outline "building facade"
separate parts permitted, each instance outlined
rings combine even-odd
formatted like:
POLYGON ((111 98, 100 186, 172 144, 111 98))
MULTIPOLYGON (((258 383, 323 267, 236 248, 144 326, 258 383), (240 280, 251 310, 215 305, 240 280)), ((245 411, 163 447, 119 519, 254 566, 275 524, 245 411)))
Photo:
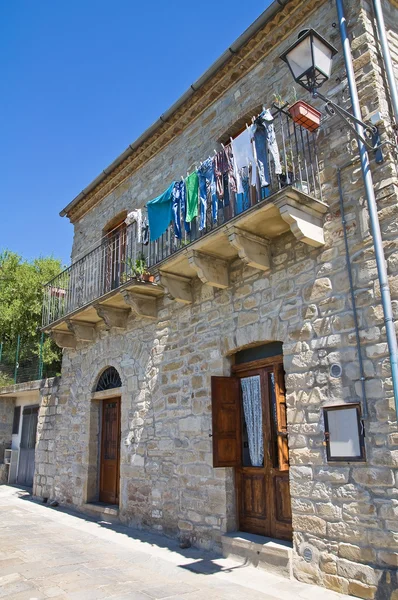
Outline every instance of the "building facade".
MULTIPOLYGON (((16 484, 32 488, 35 473, 40 474, 43 467, 35 462, 36 454, 36 444, 38 432, 43 441, 47 439, 47 432, 43 431, 43 427, 49 430, 49 450, 52 451, 53 439, 53 424, 50 416, 55 417, 56 409, 54 404, 58 391, 59 378, 51 378, 37 380, 6 386, 0 388, 0 483, 16 484)), ((50 470, 56 468, 50 465, 45 475, 51 475, 50 470)))
MULTIPOLYGON (((322 102, 301 96, 322 111, 321 127, 313 134, 292 123, 285 108, 294 81, 279 57, 303 28, 313 27, 338 49, 330 79, 321 91, 349 110, 350 102, 335 5, 331 0, 290 0, 273 4, 189 92, 61 213, 68 216, 75 228, 71 267, 47 286, 43 326, 64 349, 61 384, 44 409, 37 442, 34 494, 88 510, 94 502, 104 502, 127 525, 149 528, 208 549, 221 548, 223 537, 238 530, 293 543, 292 566, 296 578, 364 598, 397 600, 398 532, 398 434, 390 367, 368 211, 354 137, 340 118, 326 114, 322 102), (279 176, 270 160, 271 180, 266 192, 253 188, 246 204, 239 208, 236 196, 219 206, 217 220, 208 215, 206 228, 200 232, 196 221, 178 242, 170 228, 161 238, 146 245, 138 236, 137 223, 125 224, 127 214, 142 207, 245 129, 264 106, 272 110, 282 170, 279 176), (130 269, 143 254, 155 281, 140 281, 130 269), (340 172, 344 215, 340 203, 337 174, 340 172), (359 329, 356 334, 352 296, 358 313, 359 329), (259 399, 247 408, 246 398, 259 399), (348 263, 354 277, 351 291, 348 263)), ((365 120, 380 111, 382 140, 393 139, 391 112, 371 4, 363 0, 345 0, 358 94, 365 120)), ((398 307, 397 176, 395 151, 386 144, 381 163, 370 156, 394 309, 398 307)), ((397 58, 398 4, 393 0, 383 2, 389 40, 397 58)))

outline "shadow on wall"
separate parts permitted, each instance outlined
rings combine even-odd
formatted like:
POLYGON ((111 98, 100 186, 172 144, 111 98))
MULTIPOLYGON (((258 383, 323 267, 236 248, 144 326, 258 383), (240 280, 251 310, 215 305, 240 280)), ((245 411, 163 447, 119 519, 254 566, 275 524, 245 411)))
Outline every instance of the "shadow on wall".
POLYGON ((374 598, 376 600, 395 600, 398 596, 392 593, 397 593, 398 587, 398 573, 396 569, 391 569, 383 572, 383 573, 378 583, 377 588, 376 594, 374 598))

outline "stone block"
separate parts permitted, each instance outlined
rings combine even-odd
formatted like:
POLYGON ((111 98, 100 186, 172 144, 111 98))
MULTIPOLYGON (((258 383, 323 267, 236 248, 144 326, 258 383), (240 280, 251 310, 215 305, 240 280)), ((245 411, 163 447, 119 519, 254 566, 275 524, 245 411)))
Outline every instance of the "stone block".
POLYGON ((349 478, 349 473, 350 469, 345 467, 336 468, 326 467, 315 468, 315 479, 320 481, 324 481, 334 483, 347 483, 349 478))
POLYGON ((354 580, 370 586, 376 585, 378 577, 375 571, 372 567, 360 563, 356 563, 345 559, 338 559, 337 564, 337 570, 339 575, 347 579, 354 580))
POLYGON ((326 523, 324 519, 315 516, 299 515, 293 515, 293 527, 294 531, 302 531, 310 534, 319 535, 326 535, 326 523))
POLYGON ((376 559, 376 554, 373 548, 356 546, 356 545, 349 543, 340 543, 338 547, 338 555, 342 558, 355 562, 366 563, 374 563, 376 559))
POLYGON ((323 299, 327 296, 330 296, 332 291, 332 284, 330 279, 326 277, 323 277, 316 280, 311 284, 305 287, 303 291, 303 297, 306 302, 313 302, 318 301, 323 299))
POLYGON ((372 487, 382 487, 386 486, 388 487, 394 484, 394 475, 393 470, 389 469, 361 467, 355 467, 352 471, 352 476, 354 480, 361 485, 372 487))
POLYGON ((325 574, 323 578, 323 582, 326 588, 330 589, 336 592, 345 594, 348 590, 348 582, 344 578, 331 574, 325 574))
POLYGON ((383 566, 393 567, 394 568, 398 568, 398 549, 396 552, 378 551, 377 556, 379 563, 383 566))
POLYGON ((354 581, 350 581, 348 585, 348 593, 353 596, 367 600, 373 600, 377 591, 377 586, 368 585, 354 581))

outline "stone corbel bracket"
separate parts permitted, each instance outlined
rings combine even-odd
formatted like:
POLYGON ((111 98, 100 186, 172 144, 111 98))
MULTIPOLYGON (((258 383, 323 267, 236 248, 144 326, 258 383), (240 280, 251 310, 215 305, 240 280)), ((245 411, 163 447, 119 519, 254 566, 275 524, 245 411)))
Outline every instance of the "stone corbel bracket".
POLYGON ((153 319, 157 319, 157 309, 156 298, 148 295, 135 293, 128 290, 122 290, 121 294, 126 304, 131 307, 132 311, 138 316, 153 319))
POLYGON ((64 331, 60 331, 52 330, 50 332, 50 336, 54 341, 58 347, 62 348, 75 349, 77 342, 76 337, 72 333, 64 331))
POLYGON ((181 303, 186 304, 190 304, 193 302, 193 298, 191 282, 190 278, 179 275, 172 273, 168 273, 163 271, 159 271, 160 279, 162 285, 167 289, 167 293, 175 300, 181 303))
POLYGON ((270 271, 270 242, 267 238, 263 238, 240 229, 234 225, 228 226, 227 224, 227 230, 229 242, 238 252, 238 254, 242 261, 249 266, 264 271, 270 271))
POLYGON ((126 329, 127 325, 127 320, 129 312, 129 309, 125 309, 107 306, 103 304, 94 304, 94 307, 98 315, 104 322, 107 330, 113 328, 126 329))
POLYGON ((188 260, 190 265, 196 272, 200 280, 205 284, 218 288, 225 289, 229 287, 229 281, 228 262, 215 256, 194 250, 187 251, 188 260))
POLYGON ((323 216, 327 211, 328 207, 325 203, 318 201, 312 201, 305 202, 301 201, 300 196, 292 189, 288 194, 274 202, 275 206, 279 209, 280 214, 283 220, 289 224, 291 232, 300 241, 314 247, 319 247, 325 245, 323 226, 323 216))
POLYGON ((96 329, 94 324, 90 323, 74 321, 70 319, 66 321, 67 326, 70 331, 75 337, 77 341, 90 342, 95 341, 96 333, 96 329))

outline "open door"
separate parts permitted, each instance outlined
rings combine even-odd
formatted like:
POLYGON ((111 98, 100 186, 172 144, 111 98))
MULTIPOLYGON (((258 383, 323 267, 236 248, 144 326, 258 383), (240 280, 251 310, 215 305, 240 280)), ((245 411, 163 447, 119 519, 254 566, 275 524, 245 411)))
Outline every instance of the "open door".
POLYGON ((23 408, 22 430, 20 446, 18 470, 17 479, 17 483, 32 488, 33 484, 35 465, 35 451, 39 406, 32 406, 23 408))
POLYGON ((289 464, 283 366, 281 357, 276 357, 272 362, 268 360, 264 366, 256 364, 239 365, 235 370, 235 377, 212 377, 213 440, 213 465, 219 467, 235 466, 235 473, 239 526, 240 530, 278 539, 292 540, 292 523, 289 481, 289 464))

